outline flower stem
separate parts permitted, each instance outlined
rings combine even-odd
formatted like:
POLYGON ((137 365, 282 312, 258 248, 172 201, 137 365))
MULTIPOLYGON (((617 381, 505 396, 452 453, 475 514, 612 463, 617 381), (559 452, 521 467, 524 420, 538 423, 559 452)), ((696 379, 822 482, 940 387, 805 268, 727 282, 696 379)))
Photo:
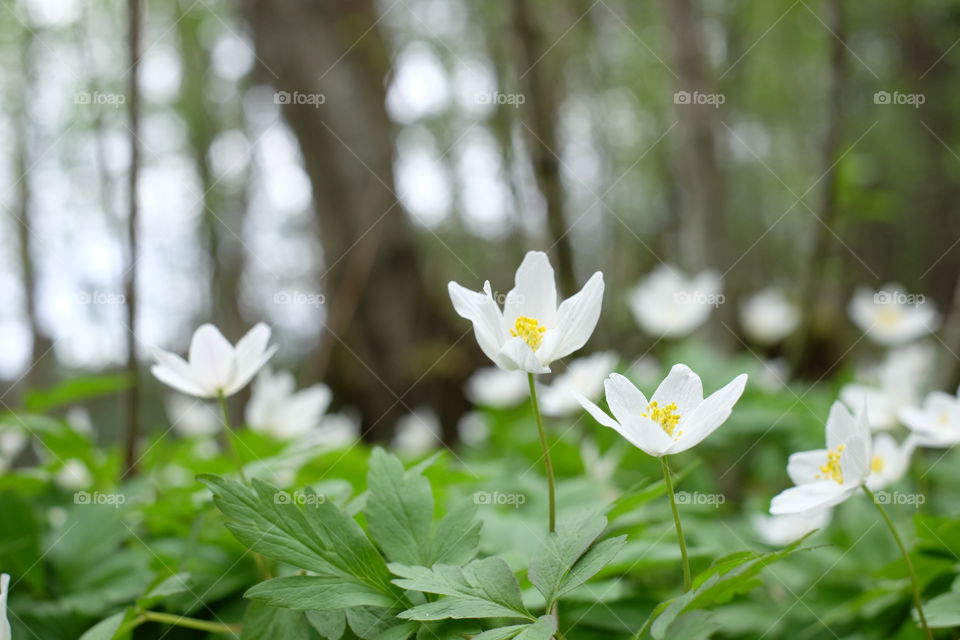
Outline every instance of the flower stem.
POLYGON ((220 633, 236 635, 240 633, 242 627, 238 624, 227 624, 192 618, 189 618, 177 615, 151 611, 146 611, 141 615, 145 621, 149 621, 168 624, 193 629, 215 633, 220 633))
POLYGON ((549 532, 554 532, 556 528, 556 512, 555 479, 553 466, 546 434, 541 414, 539 408, 534 376, 532 373, 528 373, 528 379, 531 402, 538 429, 540 444, 542 449, 546 471, 548 484, 549 516, 549 532))
POLYGON ((678 539, 682 562, 684 583, 684 592, 690 591, 691 586, 691 572, 685 539, 675 497, 671 475, 668 464, 666 455, 660 457, 666 490, 670 503, 678 539))
POLYGON ((923 610, 918 579, 913 565, 902 539, 889 515, 882 505, 877 500, 875 494, 864 484, 863 489, 877 508, 884 520, 896 543, 900 550, 906 565, 911 582, 914 600, 920 622, 928 638, 933 640, 933 635, 929 627, 923 610))
POLYGON ((230 421, 226 398, 223 391, 218 391, 218 400, 222 415, 226 438, 228 442, 229 448, 235 461, 241 479, 246 485, 247 479, 243 467, 243 463, 236 445, 234 438, 234 432, 230 421))

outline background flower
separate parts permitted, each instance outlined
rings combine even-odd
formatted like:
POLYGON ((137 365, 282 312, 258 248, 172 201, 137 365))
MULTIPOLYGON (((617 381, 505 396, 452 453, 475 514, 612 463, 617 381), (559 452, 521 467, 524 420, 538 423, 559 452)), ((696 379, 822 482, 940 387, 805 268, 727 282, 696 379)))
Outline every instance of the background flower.
POLYGON ((781 290, 772 287, 759 291, 742 302, 740 308, 740 322, 744 332, 749 339, 761 345, 771 345, 779 343, 793 332, 799 324, 801 316, 798 307, 785 296, 781 290))
POLYGON ((669 265, 662 265, 657 268, 628 293, 628 303, 635 319, 642 329, 651 335, 675 338, 687 335, 703 324, 716 306, 722 302, 722 279, 715 271, 705 271, 690 278, 677 268, 669 265))

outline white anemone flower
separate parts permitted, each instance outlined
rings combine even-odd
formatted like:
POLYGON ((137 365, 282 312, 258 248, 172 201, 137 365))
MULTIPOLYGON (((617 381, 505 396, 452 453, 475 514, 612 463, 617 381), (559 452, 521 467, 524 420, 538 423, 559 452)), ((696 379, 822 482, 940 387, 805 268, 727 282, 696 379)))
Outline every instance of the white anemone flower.
POLYGON ((556 417, 573 414, 581 408, 574 392, 595 402, 602 394, 604 378, 617 365, 618 357, 616 353, 608 351, 593 354, 589 356, 573 360, 569 364, 565 372, 558 375, 550 385, 544 387, 540 393, 539 397, 543 414, 556 417))
POLYGON ((741 325, 747 337, 754 342, 766 346, 778 344, 793 332, 799 324, 801 317, 799 308, 784 295, 779 289, 769 288, 758 292, 747 299, 740 305, 740 317, 741 325))
POLYGON ((891 350, 886 355, 883 362, 877 369, 861 377, 870 383, 855 382, 845 385, 840 392, 840 399, 853 410, 865 404, 870 407, 869 416, 871 428, 876 431, 888 431, 898 426, 900 409, 917 404, 920 400, 922 390, 926 385, 934 365, 934 353, 927 344, 916 344, 891 350))
POLYGON ((317 384, 296 392, 296 384, 293 374, 287 371, 272 372, 268 366, 259 373, 253 384, 251 397, 246 409, 246 422, 251 430, 268 434, 281 439, 288 439, 303 436, 320 425, 323 416, 330 404, 332 397, 332 391, 325 384, 317 384))
POLYGON ((709 397, 704 398, 701 378, 686 365, 676 364, 659 386, 650 400, 624 376, 613 372, 605 382, 606 398, 613 418, 592 402, 578 394, 577 398, 582 406, 602 425, 613 428, 632 444, 652 456, 659 457, 686 451, 702 441, 726 421, 744 390, 748 375, 742 374, 709 397))
POLYGON ((152 350, 157 363, 151 369, 154 376, 167 385, 186 394, 204 398, 216 398, 221 394, 229 396, 242 389, 274 354, 276 347, 268 345, 272 331, 266 324, 258 323, 233 347, 217 328, 210 324, 201 325, 193 335, 189 351, 189 362, 177 355, 157 348, 152 350))
POLYGON ((509 371, 496 367, 486 367, 478 370, 470 377, 465 386, 465 394, 472 403, 479 406, 500 409, 512 408, 520 404, 528 398, 529 390, 527 376, 521 371, 515 370, 509 371))
POLYGON ((913 440, 919 447, 946 448, 960 444, 960 388, 955 396, 939 391, 933 391, 926 397, 922 405, 903 408, 900 412, 900 419, 911 431, 913 440))
POLYGON ((392 445, 394 450, 410 456, 421 455, 442 446, 441 427, 438 417, 432 410, 425 408, 417 408, 412 412, 400 417, 397 421, 392 445))
POLYGON ((754 530, 758 536, 765 544, 778 547, 788 545, 798 540, 812 531, 825 528, 830 522, 832 518, 832 509, 819 509, 807 513, 776 515, 755 514, 751 520, 754 530))
POLYGON ((661 265, 628 293, 628 304, 637 322, 643 330, 652 335, 675 338, 687 335, 703 324, 716 306, 722 303, 722 279, 715 271, 707 270, 693 277, 688 277, 676 267, 661 265))
POLYGON ((78 459, 73 458, 65 460, 59 470, 55 473, 53 478, 56 485, 65 490, 70 491, 75 491, 89 488, 93 484, 94 479, 90 471, 84 462, 78 459))
POLYGON ((188 438, 213 436, 223 428, 222 418, 218 408, 213 404, 196 399, 177 394, 170 394, 165 404, 167 416, 170 422, 171 428, 181 436, 188 438))
POLYGON ((496 365, 506 370, 520 370, 534 374, 548 373, 552 362, 579 349, 587 342, 598 321, 604 286, 602 274, 596 271, 578 293, 558 304, 553 270, 545 253, 532 251, 527 253, 515 275, 515 286, 507 295, 502 312, 495 300, 489 281, 485 282, 482 292, 471 291, 454 282, 449 282, 448 289, 456 313, 473 323, 475 335, 481 349, 496 365))
POLYGON ((23 449, 27 443, 28 438, 19 428, 6 424, 0 424, 0 472, 6 470, 13 462, 23 449))
POLYGON ((796 486, 786 490, 772 499, 770 513, 774 515, 805 513, 834 506, 843 502, 864 485, 870 473, 871 461, 871 435, 865 407, 859 411, 856 419, 839 400, 832 405, 826 426, 826 449, 793 453, 788 460, 787 472, 796 486))
POLYGON ((865 483, 870 490, 880 490, 896 483, 905 475, 909 465, 910 459, 916 446, 914 438, 908 438, 902 443, 898 443, 889 433, 879 433, 874 436, 872 444, 872 451, 870 467, 870 474, 865 483))
POLYGON ((895 346, 904 344, 936 330, 940 322, 940 317, 934 305, 925 301, 924 297, 906 293, 901 286, 892 283, 875 292, 866 287, 859 287, 855 292, 849 304, 848 312, 852 320, 870 339, 884 346, 895 346))
POLYGON ((10 574, 0 574, 0 640, 12 640, 12 630, 7 615, 7 604, 10 580, 10 574))

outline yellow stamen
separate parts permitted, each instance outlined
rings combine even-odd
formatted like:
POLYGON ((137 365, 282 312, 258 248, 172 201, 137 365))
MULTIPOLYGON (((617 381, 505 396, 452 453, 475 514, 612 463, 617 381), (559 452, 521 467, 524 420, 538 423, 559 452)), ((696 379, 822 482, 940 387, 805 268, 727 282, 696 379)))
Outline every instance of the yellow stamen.
POLYGON ((937 421, 939 426, 947 426, 949 421, 949 417, 947 412, 942 412, 939 416, 937 421))
POLYGON ((820 474, 815 475, 815 479, 827 479, 835 481, 839 484, 843 484, 844 479, 841 464, 841 455, 846 446, 841 444, 834 450, 827 451, 827 463, 819 467, 820 474))
POLYGON ((540 324, 538 320, 525 316, 521 316, 516 319, 514 328, 510 330, 510 335, 514 337, 520 337, 532 350, 536 351, 542 342, 543 336, 546 331, 546 327, 540 324))
POLYGON ((878 455, 873 455, 871 463, 871 473, 879 473, 883 471, 885 467, 885 461, 883 457, 878 455))
MULTIPOLYGON (((641 414, 641 417, 646 417, 659 424, 666 433, 671 436, 675 435, 675 431, 680 421, 681 417, 677 412, 678 406, 673 402, 661 408, 658 402, 654 401, 649 404, 646 412, 641 414)), ((676 436, 679 437, 682 433, 677 431, 676 436)))
POLYGON ((887 327, 893 327, 900 323, 902 319, 903 313, 901 309, 895 306, 886 306, 878 310, 877 317, 877 321, 880 326, 887 327))

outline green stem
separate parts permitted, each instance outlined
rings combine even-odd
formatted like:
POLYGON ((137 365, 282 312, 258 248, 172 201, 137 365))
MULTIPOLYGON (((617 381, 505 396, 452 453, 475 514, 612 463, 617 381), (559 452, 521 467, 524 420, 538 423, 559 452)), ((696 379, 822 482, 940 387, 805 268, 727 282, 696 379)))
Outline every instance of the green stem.
POLYGON ((240 633, 243 625, 237 624, 227 624, 163 613, 150 611, 146 611, 142 615, 145 621, 149 621, 179 626, 192 629, 217 633, 231 634, 236 635, 240 633))
POLYGON ((549 532, 554 532, 556 528, 556 512, 555 479, 551 456, 543 421, 539 408, 534 376, 532 373, 528 373, 528 379, 531 402, 538 429, 540 444, 542 449, 546 471, 548 484, 549 516, 549 532))
POLYGON ((683 569, 684 585, 684 592, 690 591, 691 586, 691 574, 689 560, 681 522, 675 498, 671 475, 668 464, 666 455, 660 457, 666 490, 669 499, 679 543, 683 569))
POLYGON ((243 463, 236 445, 234 438, 234 433, 231 424, 225 395, 222 390, 218 392, 218 398, 219 404, 223 418, 223 422, 225 433, 229 448, 235 461, 241 479, 246 485, 247 479, 243 467, 243 463))
POLYGON ((900 550, 906 565, 912 586, 913 596, 919 619, 928 639, 933 640, 934 637, 929 627, 923 610, 918 578, 907 550, 892 520, 887 512, 877 500, 874 494, 865 484, 862 488, 877 508, 884 520, 896 543, 900 550))

